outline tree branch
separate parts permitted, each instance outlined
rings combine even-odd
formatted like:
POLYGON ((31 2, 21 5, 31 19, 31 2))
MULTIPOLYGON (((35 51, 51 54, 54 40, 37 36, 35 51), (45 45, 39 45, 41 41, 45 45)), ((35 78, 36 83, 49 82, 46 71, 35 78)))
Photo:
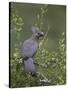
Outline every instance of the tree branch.
POLYGON ((35 61, 34 63, 39 66, 41 66, 45 68, 47 68, 47 65, 39 63, 35 61))

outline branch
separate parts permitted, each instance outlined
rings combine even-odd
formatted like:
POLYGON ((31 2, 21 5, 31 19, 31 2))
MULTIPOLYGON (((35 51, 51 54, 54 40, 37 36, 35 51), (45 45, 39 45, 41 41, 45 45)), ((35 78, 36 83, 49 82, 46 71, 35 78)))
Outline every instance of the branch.
POLYGON ((47 68, 47 65, 39 63, 35 61, 34 63, 39 66, 41 66, 45 68, 47 68))
POLYGON ((48 24, 48 29, 44 36, 43 41, 45 37, 46 40, 49 30, 50 30, 50 28, 48 24))

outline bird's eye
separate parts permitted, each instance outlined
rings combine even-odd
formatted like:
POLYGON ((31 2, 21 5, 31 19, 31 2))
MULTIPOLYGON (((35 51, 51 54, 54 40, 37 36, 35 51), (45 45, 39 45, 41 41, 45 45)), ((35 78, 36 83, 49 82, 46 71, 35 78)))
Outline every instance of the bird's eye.
POLYGON ((40 34, 39 32, 38 34, 40 34))

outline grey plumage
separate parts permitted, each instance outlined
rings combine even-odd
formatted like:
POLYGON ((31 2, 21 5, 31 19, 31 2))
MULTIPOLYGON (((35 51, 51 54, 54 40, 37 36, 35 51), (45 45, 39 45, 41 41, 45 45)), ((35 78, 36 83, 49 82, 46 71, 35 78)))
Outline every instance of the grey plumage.
POLYGON ((33 32, 32 36, 28 39, 24 41, 22 48, 22 52, 24 56, 24 62, 25 70, 28 74, 29 72, 33 75, 35 75, 36 74, 36 70, 33 58, 32 59, 33 56, 36 52, 38 48, 38 39, 42 36, 44 35, 43 32, 40 31, 38 27, 32 27, 32 32, 33 32))
POLYGON ((29 59, 24 61, 25 66, 25 70, 28 72, 32 72, 35 73, 36 71, 36 70, 33 59, 31 58, 27 58, 29 59))

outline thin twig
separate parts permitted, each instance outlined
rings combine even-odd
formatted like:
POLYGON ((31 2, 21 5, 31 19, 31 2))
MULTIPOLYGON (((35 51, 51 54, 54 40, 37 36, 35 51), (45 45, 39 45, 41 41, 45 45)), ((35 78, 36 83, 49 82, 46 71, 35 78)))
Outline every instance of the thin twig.
POLYGON ((35 61, 34 63, 39 66, 46 68, 47 68, 47 65, 39 63, 35 61))

